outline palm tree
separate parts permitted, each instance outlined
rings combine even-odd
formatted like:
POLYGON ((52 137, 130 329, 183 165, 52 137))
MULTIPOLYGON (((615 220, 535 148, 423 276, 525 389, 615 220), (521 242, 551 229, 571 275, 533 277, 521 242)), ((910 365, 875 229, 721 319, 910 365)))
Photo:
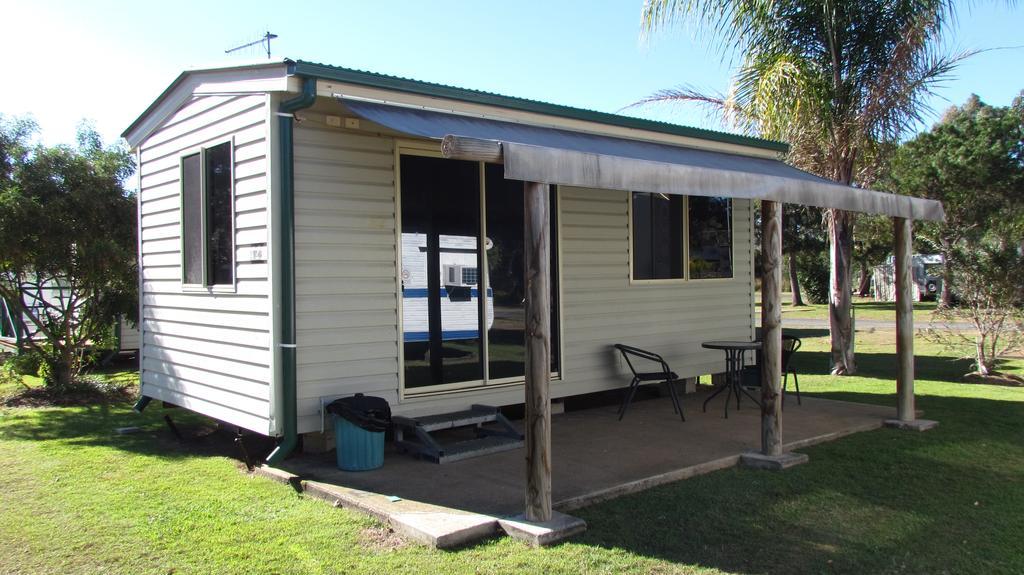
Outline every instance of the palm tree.
MULTIPOLYGON (((641 14, 644 34, 682 23, 692 24, 716 42, 723 55, 739 54, 740 63, 727 95, 706 94, 689 87, 663 90, 637 103, 696 102, 711 106, 728 123, 746 133, 789 142, 792 147, 786 159, 795 166, 847 185, 869 185, 878 170, 878 145, 895 142, 927 112, 924 100, 931 90, 967 53, 946 53, 940 44, 940 34, 956 14, 952 0, 646 0, 641 14)), ((854 374, 851 267, 855 213, 831 208, 826 211, 831 263, 829 308, 833 375, 854 374)))

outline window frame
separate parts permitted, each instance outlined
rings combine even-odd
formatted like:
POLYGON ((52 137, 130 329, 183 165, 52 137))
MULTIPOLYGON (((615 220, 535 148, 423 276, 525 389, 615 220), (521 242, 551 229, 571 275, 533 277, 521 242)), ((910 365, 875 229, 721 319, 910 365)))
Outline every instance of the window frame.
MULTIPOLYGON (((405 351, 403 343, 403 328, 402 257, 401 156, 406 155, 444 159, 439 143, 410 140, 396 140, 394 145, 395 239, 395 250, 397 317, 398 365, 399 403, 433 398, 454 393, 471 393, 490 392, 525 385, 525 377, 489 378, 489 351, 487 330, 481 330, 483 379, 407 389, 405 383, 405 351)), ((558 315, 558 371, 550 372, 551 382, 563 381, 566 372, 564 334, 563 276, 561 199, 561 186, 554 186, 555 212, 550 215, 556 219, 555 226, 557 237, 553 239, 557 251, 556 260, 558 315)), ((480 181, 480 229, 481 237, 486 237, 486 162, 478 162, 480 181)), ((483 249, 479 260, 477 289, 486 291, 490 286, 487 257, 487 250, 483 249)), ((482 248, 484 242, 480 241, 477 249, 482 248)))
MULTIPOLYGON (((735 234, 731 235, 730 250, 730 255, 733 264, 732 275, 728 277, 710 278, 690 278, 690 195, 681 195, 683 199, 682 205, 683 215, 682 225, 683 243, 682 255, 683 259, 683 278, 647 279, 637 279, 634 273, 635 245, 635 235, 633 197, 634 191, 626 191, 628 238, 628 276, 630 285, 662 285, 685 284, 691 282, 715 282, 732 281, 736 279, 735 267, 736 259, 736 247, 735 234)), ((730 216, 733 231, 735 229, 735 198, 728 198, 730 202, 730 216)))
POLYGON ((236 204, 237 178, 235 166, 236 161, 234 135, 189 148, 180 152, 178 159, 179 193, 179 219, 178 223, 179 233, 180 278, 182 291, 192 293, 235 293, 238 280, 237 265, 237 232, 236 228, 237 208, 236 204), (207 154, 208 150, 225 144, 229 145, 229 163, 231 167, 230 188, 230 224, 232 281, 228 284, 210 284, 209 252, 207 154), (186 283, 185 243, 186 239, 185 222, 185 159, 198 154, 200 158, 200 171, 199 178, 202 203, 200 207, 200 234, 202 238, 202 253, 201 258, 202 274, 202 283, 186 283))

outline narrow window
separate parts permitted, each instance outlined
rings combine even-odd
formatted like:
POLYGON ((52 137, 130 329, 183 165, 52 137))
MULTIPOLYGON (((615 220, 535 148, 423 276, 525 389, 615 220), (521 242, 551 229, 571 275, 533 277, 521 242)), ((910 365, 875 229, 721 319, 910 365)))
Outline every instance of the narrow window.
POLYGON ((682 279, 684 275, 683 262, 683 242, 684 238, 683 221, 683 196, 654 193, 633 192, 632 196, 633 228, 633 278, 637 280, 668 279, 682 279))
POLYGON ((732 245, 733 241, 731 199, 716 197, 689 197, 689 275, 690 279, 729 278, 733 277, 732 245))
POLYGON ((182 238, 183 260, 183 283, 194 285, 205 285, 203 258, 204 244, 203 219, 203 197, 201 171, 201 154, 197 153, 182 158, 182 238))
POLYGON ((233 215, 231 148, 229 141, 205 150, 206 209, 207 231, 206 235, 208 280, 211 285, 231 285, 234 281, 234 248, 232 219, 233 215))
POLYGON ((201 286, 232 285, 234 280, 233 193, 232 156, 230 142, 226 142, 183 157, 181 162, 182 200, 182 279, 184 284, 201 286))

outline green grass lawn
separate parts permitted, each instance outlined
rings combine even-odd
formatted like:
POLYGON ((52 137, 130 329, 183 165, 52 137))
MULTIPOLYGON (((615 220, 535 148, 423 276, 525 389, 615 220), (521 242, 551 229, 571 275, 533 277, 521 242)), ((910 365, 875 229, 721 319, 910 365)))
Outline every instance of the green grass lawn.
MULTIPOLYGON (((872 299, 853 296, 854 311, 856 319, 882 320, 895 322, 895 302, 879 302, 872 299)), ((790 319, 819 319, 828 321, 828 304, 811 304, 795 307, 791 305, 791 293, 783 293, 782 300, 783 320, 790 319)), ((936 307, 936 301, 925 301, 921 302, 914 302, 914 321, 923 326, 931 320, 936 307)), ((757 313, 760 314, 760 292, 755 297, 757 313)))
MULTIPOLYGON (((182 445, 169 436, 156 404, 140 417, 122 403, 86 407, 0 409, 0 573, 531 573, 1023 573, 1024 561, 1024 389, 955 383, 968 366, 919 343, 918 407, 942 424, 927 434, 884 430, 859 434, 806 450, 811 463, 778 474, 732 468, 576 511, 591 526, 585 535, 552 548, 535 550, 505 537, 455 551, 436 551, 413 545, 400 545, 371 519, 300 496, 289 487, 243 474, 232 450, 213 440, 182 445), (143 434, 115 435, 114 428, 141 425, 143 434)), ((859 376, 837 379, 825 376, 827 340, 806 329, 800 367, 802 391, 819 396, 893 405, 893 355, 891 333, 864 333, 858 345, 859 376)), ((202 420, 179 411, 174 416, 184 426, 204 425, 202 420)))

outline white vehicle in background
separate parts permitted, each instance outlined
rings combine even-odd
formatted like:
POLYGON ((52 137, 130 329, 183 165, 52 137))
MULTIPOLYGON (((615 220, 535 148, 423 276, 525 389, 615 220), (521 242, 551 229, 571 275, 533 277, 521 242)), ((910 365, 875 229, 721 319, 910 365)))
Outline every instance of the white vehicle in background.
POLYGON ((943 255, 934 254, 932 255, 914 255, 912 261, 913 279, 919 290, 921 300, 927 299, 936 300, 941 292, 942 288, 942 279, 941 275, 943 263, 943 255))
MULTIPOLYGON (((443 341, 480 338, 478 319, 480 307, 479 297, 480 275, 477 258, 477 238, 469 236, 439 235, 441 332, 443 341)), ((428 289, 428 262, 427 235, 420 233, 402 233, 402 266, 401 270, 403 337, 405 342, 427 342, 430 338, 428 289)), ((486 325, 489 330, 494 322, 493 292, 488 288, 486 300, 486 325)))
MULTIPOLYGON (((913 281, 913 301, 936 300, 941 292, 942 288, 942 279, 941 275, 943 260, 941 255, 930 255, 914 254, 912 258, 911 265, 913 281)), ((895 301, 895 287, 894 256, 889 256, 885 263, 875 268, 872 279, 874 298, 879 301, 895 301)))

